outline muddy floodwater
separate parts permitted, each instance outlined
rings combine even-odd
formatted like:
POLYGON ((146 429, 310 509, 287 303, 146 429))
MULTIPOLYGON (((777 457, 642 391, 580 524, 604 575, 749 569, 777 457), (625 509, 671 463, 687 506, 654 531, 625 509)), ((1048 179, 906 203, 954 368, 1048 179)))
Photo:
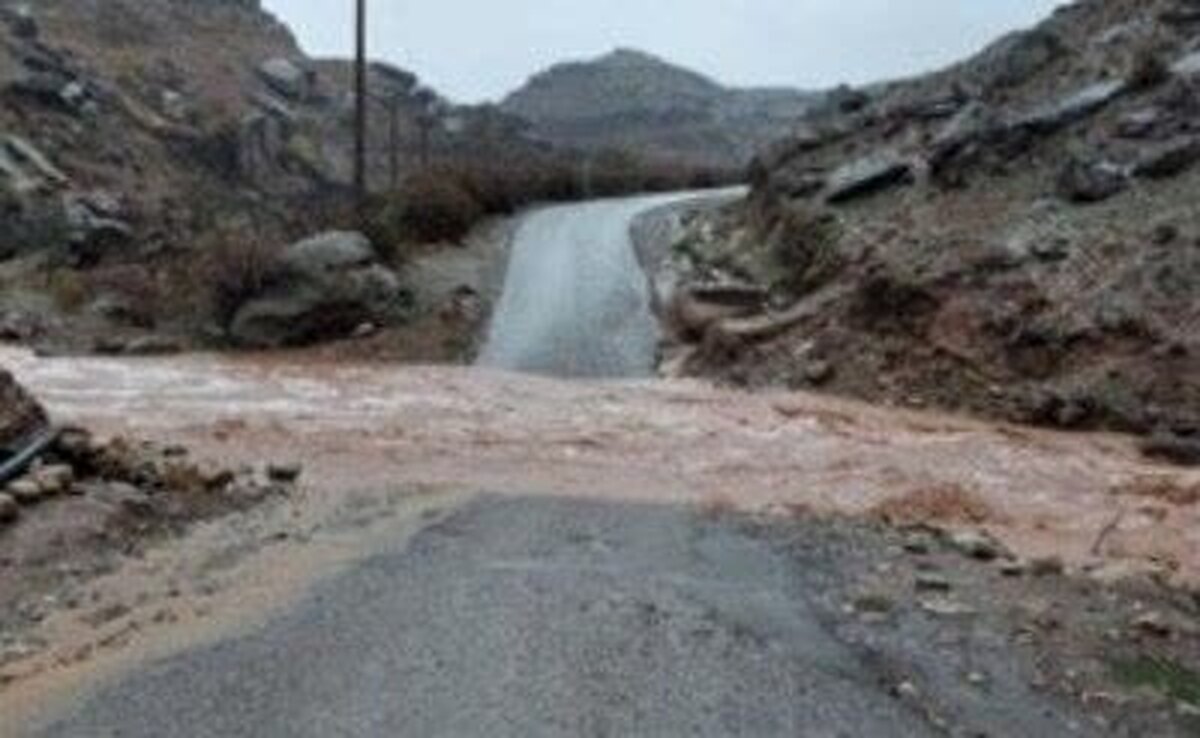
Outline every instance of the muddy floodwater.
POLYGON ((1143 461, 1126 438, 1104 435, 1066 435, 933 414, 881 409, 846 400, 792 393, 741 394, 691 382, 555 380, 475 368, 350 365, 306 360, 304 354, 238 357, 186 356, 150 359, 38 358, 21 349, 3 348, 0 360, 41 396, 61 421, 84 423, 107 433, 125 433, 193 445, 200 454, 230 462, 292 457, 305 463, 308 482, 331 491, 419 482, 461 484, 496 492, 569 494, 597 498, 696 502, 753 509, 868 512, 989 530, 1026 556, 1059 555, 1078 566, 1164 567, 1186 581, 1200 580, 1200 508, 1186 503, 1200 476, 1143 461))

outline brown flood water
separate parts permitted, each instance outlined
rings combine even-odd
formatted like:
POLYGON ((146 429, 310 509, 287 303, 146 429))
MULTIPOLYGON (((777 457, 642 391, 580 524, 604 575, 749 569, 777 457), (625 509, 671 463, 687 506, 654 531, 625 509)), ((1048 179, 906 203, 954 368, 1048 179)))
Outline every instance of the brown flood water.
POLYGON ((1024 557, 1058 555, 1074 566, 1139 567, 1150 565, 1173 572, 1179 581, 1200 582, 1200 506, 1188 503, 1200 488, 1200 476, 1141 460, 1128 439, 1106 435, 1066 435, 933 414, 881 409, 846 400, 796 393, 741 394, 687 381, 562 381, 464 368, 328 363, 299 354, 236 357, 186 356, 157 359, 39 359, 19 349, 0 348, 0 362, 40 395, 60 422, 85 424, 103 433, 126 434, 189 445, 201 456, 232 463, 279 459, 302 461, 308 483, 328 495, 402 484, 448 484, 501 493, 535 493, 678 502, 759 510, 886 515, 892 518, 988 529, 1024 557))

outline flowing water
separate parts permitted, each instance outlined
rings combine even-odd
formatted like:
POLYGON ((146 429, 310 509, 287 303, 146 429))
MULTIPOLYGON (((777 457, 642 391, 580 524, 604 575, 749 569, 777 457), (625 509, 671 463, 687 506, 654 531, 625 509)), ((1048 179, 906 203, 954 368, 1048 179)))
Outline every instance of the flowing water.
POLYGON ((639 265, 631 239, 631 227, 636 216, 654 209, 697 197, 694 193, 607 200, 548 208, 529 216, 516 236, 504 291, 479 363, 492 368, 563 377, 647 377, 653 372, 659 333, 652 311, 649 281, 639 265))

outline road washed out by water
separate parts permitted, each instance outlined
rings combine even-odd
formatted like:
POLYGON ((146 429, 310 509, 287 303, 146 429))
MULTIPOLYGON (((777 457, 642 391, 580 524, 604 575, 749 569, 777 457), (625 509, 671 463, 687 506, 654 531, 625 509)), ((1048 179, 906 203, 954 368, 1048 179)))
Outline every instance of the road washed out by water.
MULTIPOLYGON (((796 585, 777 547, 738 528, 708 523, 686 511, 744 511, 771 520, 838 514, 988 531, 1021 558, 1060 557, 1073 570, 1162 570, 1182 582, 1200 582, 1200 512, 1171 491, 1197 490, 1200 477, 1145 462, 1125 437, 1061 434, 885 408, 805 393, 742 393, 695 382, 651 379, 656 336, 646 284, 628 241, 630 220, 673 197, 549 209, 527 223, 516 244, 509 280, 481 366, 455 367, 336 362, 305 353, 145 358, 40 358, 23 349, 0 348, 0 361, 45 402, 57 419, 108 433, 185 444, 199 456, 234 465, 270 458, 303 462, 305 490, 285 505, 233 525, 215 523, 96 588, 137 601, 163 590, 170 622, 193 623, 144 652, 130 648, 119 679, 43 735, 72 735, 101 725, 112 734, 152 736, 185 726, 194 735, 393 735, 398 726, 423 726, 415 735, 575 735, 614 727, 620 735, 660 735, 690 724, 698 735, 787 735, 814 725, 861 735, 940 735, 939 721, 898 706, 849 643, 829 635, 814 596, 850 570, 828 550, 857 550, 837 541, 808 547, 810 581, 796 585), (689 687, 678 681, 677 662, 709 677, 689 687), (300 605, 297 594, 323 576, 331 581, 300 605), (644 659, 614 658, 580 671, 577 665, 629 651, 644 659), (402 696, 376 688, 403 674, 402 696), (146 663, 184 651, 178 658, 148 670, 146 663), (269 617, 270 624, 247 636, 244 628, 269 617), (650 711, 635 721, 628 700, 650 711), (223 607, 229 626, 207 617, 223 607)), ((130 631, 98 636, 67 616, 44 623, 60 646, 12 677, 19 688, 0 694, 0 710, 14 711, 97 681, 81 664, 130 631)), ((962 693, 962 675, 947 671, 938 696, 966 727, 1022 725, 1021 734, 1056 734, 1075 721, 1015 677, 987 704, 962 693)), ((894 655, 915 669, 934 669, 973 650, 894 655)), ((925 641, 919 621, 899 628, 893 646, 925 641)), ((990 646, 984 661, 997 675, 1016 668, 990 646)), ((828 528, 819 523, 805 535, 816 541, 828 528)))

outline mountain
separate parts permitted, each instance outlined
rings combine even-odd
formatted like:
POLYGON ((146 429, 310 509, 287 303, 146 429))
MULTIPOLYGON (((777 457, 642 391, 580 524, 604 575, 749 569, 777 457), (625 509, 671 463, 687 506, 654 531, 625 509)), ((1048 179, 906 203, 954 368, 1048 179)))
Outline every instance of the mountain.
POLYGON ((1188 438, 1200 457, 1200 212, 1200 4, 1194 0, 1078 0, 1036 27, 1006 36, 971 58, 935 74, 861 91, 843 90, 793 123, 793 132, 765 148, 752 165, 753 193, 749 200, 714 219, 699 218, 675 254, 697 283, 687 300, 703 294, 702 283, 747 285, 770 297, 761 316, 681 330, 681 362, 689 371, 752 386, 818 386, 880 402, 934 406, 1069 428, 1106 428, 1188 438))
POLYGON ((537 75, 501 102, 501 109, 530 121, 536 134, 555 144, 593 150, 616 148, 659 157, 712 165, 737 166, 745 164, 761 144, 781 135, 819 96, 791 89, 739 89, 726 87, 704 76, 637 50, 619 49, 596 60, 559 64, 537 75))

